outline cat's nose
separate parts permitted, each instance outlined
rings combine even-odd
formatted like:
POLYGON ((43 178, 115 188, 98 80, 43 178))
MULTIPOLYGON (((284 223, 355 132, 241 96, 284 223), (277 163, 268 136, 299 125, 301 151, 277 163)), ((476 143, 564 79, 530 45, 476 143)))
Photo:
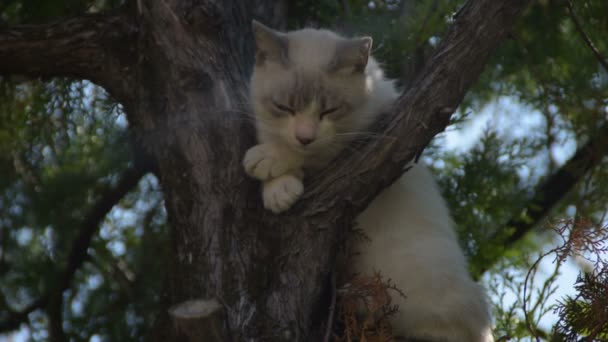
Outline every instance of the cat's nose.
POLYGON ((314 139, 313 138, 301 137, 296 137, 299 142, 304 146, 308 145, 314 141, 314 139))

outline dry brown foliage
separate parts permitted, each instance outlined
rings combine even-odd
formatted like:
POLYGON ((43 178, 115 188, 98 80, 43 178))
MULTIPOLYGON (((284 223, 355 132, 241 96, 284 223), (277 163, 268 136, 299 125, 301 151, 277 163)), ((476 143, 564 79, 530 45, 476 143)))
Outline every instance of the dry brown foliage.
POLYGON ((338 331, 334 333, 334 342, 351 342, 355 341, 366 342, 379 342, 394 341, 389 320, 391 316, 397 313, 398 307, 392 304, 391 294, 405 296, 389 279, 385 280, 379 272, 375 272, 372 276, 364 275, 357 275, 349 282, 338 290, 336 326, 338 331))

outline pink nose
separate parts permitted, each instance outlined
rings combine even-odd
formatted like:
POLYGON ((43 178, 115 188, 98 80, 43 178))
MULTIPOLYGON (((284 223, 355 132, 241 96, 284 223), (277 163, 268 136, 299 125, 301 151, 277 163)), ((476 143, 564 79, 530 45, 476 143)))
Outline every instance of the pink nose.
POLYGON ((303 145, 305 146, 308 145, 314 141, 314 139, 312 138, 300 137, 296 137, 299 142, 303 145))

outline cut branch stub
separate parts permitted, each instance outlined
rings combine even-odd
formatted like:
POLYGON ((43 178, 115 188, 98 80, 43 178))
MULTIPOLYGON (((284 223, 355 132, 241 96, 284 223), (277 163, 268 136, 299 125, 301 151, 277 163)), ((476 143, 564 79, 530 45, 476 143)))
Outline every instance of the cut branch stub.
POLYGON ((190 342, 199 341, 207 341, 211 342, 228 341, 227 337, 223 333, 222 325, 225 318, 223 316, 223 306, 215 299, 198 299, 194 300, 189 300, 173 306, 169 309, 169 313, 174 323, 177 332, 186 336, 190 342))

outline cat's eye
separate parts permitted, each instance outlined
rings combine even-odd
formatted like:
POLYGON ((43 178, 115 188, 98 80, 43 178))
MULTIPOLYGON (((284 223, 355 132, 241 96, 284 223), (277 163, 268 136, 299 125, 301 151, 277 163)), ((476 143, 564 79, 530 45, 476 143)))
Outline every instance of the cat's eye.
POLYGON ((292 115, 296 114, 295 113, 294 109, 289 107, 273 101, 273 104, 277 110, 288 113, 292 115))
POLYGON ((338 107, 332 107, 330 108, 325 110, 320 113, 320 118, 322 118, 327 115, 331 114, 335 112, 340 108, 338 107))

